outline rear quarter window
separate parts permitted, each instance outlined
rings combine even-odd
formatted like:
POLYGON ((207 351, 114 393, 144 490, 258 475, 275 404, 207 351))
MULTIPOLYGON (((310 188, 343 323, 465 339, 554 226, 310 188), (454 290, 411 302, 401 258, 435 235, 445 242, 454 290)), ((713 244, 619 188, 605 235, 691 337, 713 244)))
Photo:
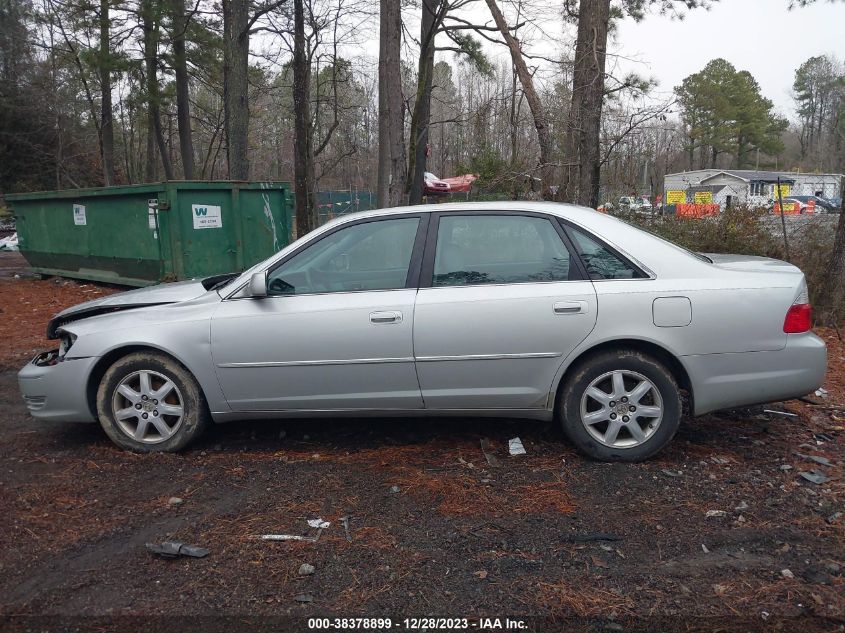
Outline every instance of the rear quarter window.
POLYGON ((591 279, 638 279, 647 277, 642 271, 626 259, 612 250, 592 236, 581 230, 570 226, 569 231, 583 261, 591 279))

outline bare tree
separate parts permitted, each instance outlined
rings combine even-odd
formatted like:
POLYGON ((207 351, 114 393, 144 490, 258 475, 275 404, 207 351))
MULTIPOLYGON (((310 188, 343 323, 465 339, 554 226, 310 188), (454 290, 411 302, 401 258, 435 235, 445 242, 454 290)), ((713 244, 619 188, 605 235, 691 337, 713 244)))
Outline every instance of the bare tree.
POLYGON ((519 41, 513 36, 505 18, 497 4, 496 0, 485 0, 499 30, 509 49, 512 61, 530 109, 537 135, 539 150, 539 163, 544 193, 547 191, 552 179, 552 144, 546 114, 539 96, 534 86, 533 77, 525 61, 519 41))
POLYGON ((305 26, 305 9, 303 0, 294 0, 293 91, 293 100, 295 120, 294 162, 294 188, 296 199, 296 224, 297 236, 301 237, 318 226, 316 202, 314 156, 311 113, 311 65, 306 47, 305 26))
POLYGON ((100 0, 99 25, 99 40, 98 63, 100 79, 101 105, 101 111, 100 126, 103 179, 106 186, 114 184, 115 177, 114 158, 114 131, 112 105, 111 60, 110 15, 110 0, 100 0))
POLYGON ((400 205, 405 190, 406 172, 404 134, 404 104, 402 92, 400 48, 402 23, 400 0, 380 0, 380 44, 378 74, 379 86, 379 137, 377 191, 378 205, 382 207, 400 205))
POLYGON ((249 37, 249 0, 222 0, 223 15, 224 83, 224 124, 226 138, 229 178, 235 180, 245 180, 249 178, 248 133, 249 125, 249 85, 248 81, 249 37))
MULTIPOLYGON (((162 163, 166 180, 172 180, 174 176, 172 162, 170 158, 169 149, 165 141, 161 123, 160 104, 161 99, 158 72, 159 59, 158 54, 159 26, 159 12, 154 0, 142 0, 141 7, 141 14, 143 33, 143 41, 146 75, 146 84, 148 116, 150 135, 154 137, 162 163)), ((148 160, 147 180, 152 180, 152 167, 154 163, 154 155, 149 155, 148 160)), ((148 151, 152 146, 148 142, 148 151)))
POLYGON ((579 4, 578 27, 573 76, 572 98, 563 149, 564 159, 571 165, 564 168, 561 192, 563 200, 595 207, 599 204, 600 149, 599 143, 604 90, 605 64, 611 0, 593 0, 579 4))
POLYGON ((185 9, 185 0, 170 0, 170 8, 172 27, 171 37, 173 50, 173 67, 175 78, 177 114, 180 149, 184 178, 190 180, 195 178, 193 137, 191 121, 189 91, 189 79, 187 67, 185 35, 188 27, 188 20, 185 9))

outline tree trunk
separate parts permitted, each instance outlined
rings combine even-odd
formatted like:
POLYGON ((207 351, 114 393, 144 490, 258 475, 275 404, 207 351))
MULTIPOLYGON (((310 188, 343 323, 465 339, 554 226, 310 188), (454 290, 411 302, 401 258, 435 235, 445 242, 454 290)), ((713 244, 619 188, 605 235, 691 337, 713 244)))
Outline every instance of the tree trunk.
POLYGON ((412 114, 409 145, 409 164, 408 173, 411 180, 409 188, 409 205, 419 204, 422 200, 423 194, 424 175, 426 168, 430 119, 431 115, 431 99, 435 48, 434 43, 440 6, 443 0, 422 0, 422 9, 420 47, 418 70, 418 83, 414 109, 412 114))
POLYGON ((158 64, 158 54, 157 50, 158 38, 158 26, 156 16, 156 8, 151 0, 144 0, 141 7, 145 60, 148 117, 151 126, 150 133, 154 135, 159 154, 161 158, 166 181, 173 179, 173 170, 167 146, 165 142, 161 124, 160 107, 160 90, 157 76, 158 64))
POLYGON ((551 162, 551 137, 542 103, 535 89, 532 76, 522 55, 519 42, 512 36, 505 18, 495 0, 485 0, 488 6, 497 27, 505 40, 510 51, 511 57, 531 111, 538 139, 540 175, 542 179, 543 198, 548 197, 548 192, 553 176, 551 162))
POLYGON ((189 180, 195 179, 195 169, 189 95, 189 80, 187 68, 185 40, 185 34, 188 24, 185 11, 185 0, 171 0, 172 24, 173 65, 175 77, 178 130, 184 179, 189 180))
POLYGON ((563 199, 595 208, 599 204, 600 148, 601 116, 604 93, 606 48, 610 13, 610 0, 591 0, 580 3, 576 49, 574 62, 572 99, 564 142, 564 156, 569 165, 564 171, 561 190, 563 199))
POLYGON ((402 28, 400 0, 381 0, 380 9, 379 112, 378 183, 377 187, 378 203, 380 207, 400 206, 405 191, 406 173, 404 134, 404 107, 401 78, 401 36, 402 28))
POLYGON ((305 29, 305 18, 303 0, 294 0, 294 35, 293 70, 293 99, 295 116, 294 161, 294 187, 296 202, 296 226, 297 238, 301 237, 318 227, 318 218, 316 204, 313 134, 310 105, 311 89, 311 68, 306 50, 305 29))
POLYGON ((101 154, 101 159, 105 186, 113 185, 115 180, 114 159, 114 136, 112 106, 111 68, 110 37, 110 0, 100 0, 99 31, 99 67, 101 94, 101 122, 100 126, 102 143, 101 154))
POLYGON ((248 88, 249 20, 249 0, 223 0, 224 42, 224 124, 226 136, 229 178, 233 180, 247 180, 249 176, 248 143, 249 113, 248 88))

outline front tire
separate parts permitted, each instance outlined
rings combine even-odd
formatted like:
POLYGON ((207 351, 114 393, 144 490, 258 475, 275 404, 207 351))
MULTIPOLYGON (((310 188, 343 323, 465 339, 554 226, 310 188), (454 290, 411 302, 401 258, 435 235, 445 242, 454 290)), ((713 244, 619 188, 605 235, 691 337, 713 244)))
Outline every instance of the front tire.
POLYGON ((557 413, 566 435, 579 451, 596 460, 636 462, 648 459, 664 448, 675 434, 679 426, 682 408, 679 388, 670 371, 655 358, 634 350, 615 350, 594 355, 578 365, 563 387, 557 413))
POLYGON ((206 401, 196 380, 182 365, 166 355, 155 352, 135 352, 117 360, 105 373, 97 391, 97 412, 101 426, 112 441, 120 447, 137 452, 175 452, 184 448, 204 431, 210 418, 206 401))

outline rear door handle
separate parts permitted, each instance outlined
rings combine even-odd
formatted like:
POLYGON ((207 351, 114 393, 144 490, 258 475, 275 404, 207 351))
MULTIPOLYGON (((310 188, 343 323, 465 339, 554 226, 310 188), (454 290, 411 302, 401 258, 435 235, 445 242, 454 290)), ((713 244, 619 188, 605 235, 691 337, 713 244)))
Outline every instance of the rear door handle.
POLYGON ((370 313, 370 323, 377 324, 402 323, 402 313, 398 311, 381 311, 370 313))
POLYGON ((562 301, 554 303, 553 308, 555 314, 582 314, 588 311, 587 301, 562 301))

